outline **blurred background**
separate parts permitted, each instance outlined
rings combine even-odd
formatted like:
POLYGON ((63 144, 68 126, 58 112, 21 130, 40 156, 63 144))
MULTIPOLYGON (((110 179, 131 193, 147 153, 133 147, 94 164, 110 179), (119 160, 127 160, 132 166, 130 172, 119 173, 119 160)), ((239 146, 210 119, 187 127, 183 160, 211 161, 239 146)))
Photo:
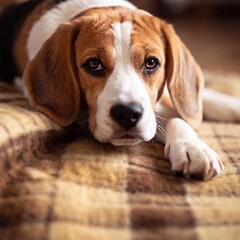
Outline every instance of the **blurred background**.
MULTIPOLYGON (((144 9, 174 25, 177 32, 183 41, 188 47, 201 67, 207 72, 219 73, 220 78, 230 74, 239 80, 240 84, 240 0, 128 0, 140 8, 144 9)), ((0 0, 0 7, 14 2, 23 2, 29 0, 0 0)))
POLYGON ((208 71, 229 74, 240 74, 240 0, 146 0, 130 0, 139 7, 144 9, 164 19, 173 24, 178 34, 190 50, 202 68, 208 71))

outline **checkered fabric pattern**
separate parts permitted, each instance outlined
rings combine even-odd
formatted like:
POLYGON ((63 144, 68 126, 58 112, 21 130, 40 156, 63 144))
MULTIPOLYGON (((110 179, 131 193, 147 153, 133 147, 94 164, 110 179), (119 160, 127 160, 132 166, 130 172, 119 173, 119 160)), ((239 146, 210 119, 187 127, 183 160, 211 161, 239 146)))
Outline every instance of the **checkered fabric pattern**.
POLYGON ((116 148, 95 142, 91 137, 85 134, 80 134, 71 128, 63 130, 42 114, 30 108, 25 98, 13 88, 0 83, 0 240, 153 240, 170 239, 187 240, 239 239, 240 231, 240 124, 229 124, 204 122, 199 135, 205 141, 218 152, 225 165, 225 171, 223 175, 206 182, 185 179, 175 175, 171 172, 168 160, 164 158, 162 145, 154 142, 140 144, 134 147, 122 148, 116 148))

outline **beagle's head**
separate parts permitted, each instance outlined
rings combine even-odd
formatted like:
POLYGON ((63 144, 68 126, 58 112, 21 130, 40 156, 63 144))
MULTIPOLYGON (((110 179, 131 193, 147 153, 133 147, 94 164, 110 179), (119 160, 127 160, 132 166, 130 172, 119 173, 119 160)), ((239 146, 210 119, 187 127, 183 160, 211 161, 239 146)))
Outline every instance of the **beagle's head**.
POLYGON ((157 102, 160 98, 165 84, 167 84, 174 107, 182 118, 195 128, 200 124, 202 112, 200 93, 202 84, 200 71, 192 56, 177 36, 172 27, 165 22, 141 10, 132 10, 120 7, 98 8, 88 10, 70 21, 62 24, 44 44, 34 59, 27 65, 24 75, 24 79, 31 103, 40 111, 47 115, 60 125, 64 127, 71 124, 79 118, 81 113, 81 107, 80 100, 86 102, 89 113, 88 117, 89 129, 99 142, 109 142, 115 145, 129 145, 136 144, 142 141, 149 141, 154 137, 157 127, 154 109, 157 102))

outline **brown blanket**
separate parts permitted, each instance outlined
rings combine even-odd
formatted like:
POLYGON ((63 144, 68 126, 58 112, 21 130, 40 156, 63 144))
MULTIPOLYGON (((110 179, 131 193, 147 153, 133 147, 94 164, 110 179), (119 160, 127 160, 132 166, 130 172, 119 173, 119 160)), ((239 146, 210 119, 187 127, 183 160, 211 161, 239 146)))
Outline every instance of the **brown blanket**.
POLYGON ((225 165, 224 175, 207 182, 188 180, 175 175, 171 172, 169 162, 163 157, 163 146, 156 143, 145 143, 137 146, 125 148, 115 148, 108 145, 99 144, 86 134, 80 133, 73 127, 63 130, 43 115, 30 108, 25 98, 19 93, 8 86, 0 84, 0 240, 7 240, 114 240, 155 240, 166 239, 191 240, 216 239, 220 240, 239 239, 240 231, 240 124, 204 123, 199 135, 219 153, 225 165))

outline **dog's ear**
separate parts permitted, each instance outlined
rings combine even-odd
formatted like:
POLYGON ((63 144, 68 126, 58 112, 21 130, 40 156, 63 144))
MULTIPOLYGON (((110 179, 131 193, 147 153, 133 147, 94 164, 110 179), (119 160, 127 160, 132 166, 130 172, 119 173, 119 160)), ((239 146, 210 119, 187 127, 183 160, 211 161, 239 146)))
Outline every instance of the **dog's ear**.
POLYGON ((49 39, 45 43, 35 57, 30 61, 25 70, 23 78, 25 82, 25 86, 27 87, 28 96, 32 105, 41 112, 42 112, 52 119, 62 127, 69 125, 75 121, 79 113, 80 107, 80 93, 77 70, 75 62, 75 52, 74 47, 75 41, 79 33, 79 28, 75 25, 66 23, 61 25, 49 39))
POLYGON ((168 88, 174 106, 176 110, 181 117, 183 119, 195 129, 199 129, 198 128, 202 120, 202 90, 204 83, 202 73, 200 68, 187 48, 182 42, 175 32, 172 26, 164 22, 162 29, 164 39, 165 37, 166 49, 166 76, 168 88))

